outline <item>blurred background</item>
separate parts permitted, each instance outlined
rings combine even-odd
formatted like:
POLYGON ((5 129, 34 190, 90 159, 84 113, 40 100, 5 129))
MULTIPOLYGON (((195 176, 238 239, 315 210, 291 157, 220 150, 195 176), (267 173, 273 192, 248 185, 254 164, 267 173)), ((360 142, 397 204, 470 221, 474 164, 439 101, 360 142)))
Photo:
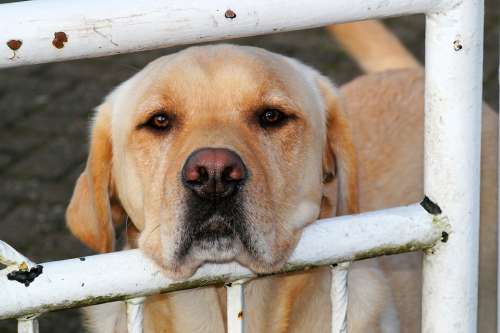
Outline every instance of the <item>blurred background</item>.
MULTIPOLYGON (((135 54, 0 70, 0 185, 0 238, 36 262, 43 262, 85 255, 91 253, 71 236, 64 223, 64 212, 72 192, 75 181, 83 169, 86 158, 88 138, 88 128, 93 109, 113 87, 130 77, 155 58, 176 51, 182 48, 167 49, 135 54)), ((233 40, 232 43, 253 45, 296 58, 318 69, 340 85, 362 74, 356 66, 323 29, 309 30, 233 40)), ((494 0, 487 0, 486 6, 485 58, 484 67, 484 100, 498 111, 498 32, 500 24, 500 5, 494 0)), ((409 50, 423 62, 424 48, 424 16, 413 16, 386 20, 387 25, 398 35, 409 50)), ((78 310, 66 310, 43 315, 40 319, 41 332, 83 332, 78 310)), ((16 320, 0 321, 0 333, 16 333, 16 320)))

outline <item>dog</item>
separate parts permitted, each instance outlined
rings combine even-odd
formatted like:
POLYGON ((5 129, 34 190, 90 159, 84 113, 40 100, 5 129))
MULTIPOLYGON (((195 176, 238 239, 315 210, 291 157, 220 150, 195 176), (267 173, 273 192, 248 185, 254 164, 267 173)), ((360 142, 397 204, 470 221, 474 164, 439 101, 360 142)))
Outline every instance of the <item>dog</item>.
MULTIPOLYGON (((362 77, 339 89, 317 71, 293 59, 252 47, 214 45, 192 48, 156 60, 113 91, 97 109, 92 128, 89 156, 85 170, 78 180, 66 215, 69 228, 88 247, 99 252, 114 251, 114 225, 130 220, 128 247, 140 249, 160 266, 168 277, 180 279, 190 276, 205 262, 237 261, 258 273, 274 272, 283 266, 299 238, 302 229, 317 219, 415 202, 422 198, 420 149, 423 131, 418 131, 422 116, 422 74, 417 64, 406 63, 407 69, 362 77), (389 133, 397 138, 395 129, 408 128, 411 135, 389 147, 383 142, 389 133), (394 117, 402 108, 408 113, 408 118, 394 117), (373 132, 375 118, 379 127, 373 132)), ((418 253, 354 262, 349 274, 348 332, 414 332, 419 328, 419 293, 418 253)), ((258 279, 247 283, 245 323, 248 332, 326 332, 330 330, 330 275, 328 269, 319 268, 299 273, 258 279)), ((145 332, 225 332, 225 288, 211 287, 148 297, 145 303, 145 332)), ((87 308, 86 313, 92 332, 126 332, 125 308, 121 302, 115 302, 87 308)))

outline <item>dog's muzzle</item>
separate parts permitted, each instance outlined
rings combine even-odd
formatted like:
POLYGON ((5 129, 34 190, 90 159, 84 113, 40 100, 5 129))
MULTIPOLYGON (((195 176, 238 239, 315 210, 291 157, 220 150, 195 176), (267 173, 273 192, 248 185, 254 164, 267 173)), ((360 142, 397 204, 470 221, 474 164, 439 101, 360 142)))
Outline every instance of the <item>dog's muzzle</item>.
POLYGON ((247 180, 248 174, 247 168, 237 153, 225 148, 203 148, 193 152, 186 161, 181 173, 182 182, 186 190, 185 220, 183 234, 178 253, 179 258, 186 256, 192 249, 208 251, 230 251, 238 241, 247 249, 251 244, 246 223, 242 191, 247 180))

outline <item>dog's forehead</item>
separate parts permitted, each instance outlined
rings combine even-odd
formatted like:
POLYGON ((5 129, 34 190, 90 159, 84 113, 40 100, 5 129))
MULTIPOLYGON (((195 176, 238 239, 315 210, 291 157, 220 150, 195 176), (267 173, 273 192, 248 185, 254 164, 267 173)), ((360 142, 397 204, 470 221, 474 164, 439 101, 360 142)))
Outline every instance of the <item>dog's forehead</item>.
POLYGON ((187 109, 194 108, 198 105, 207 105, 219 106, 257 103, 276 98, 285 98, 301 107, 302 102, 311 98, 307 95, 309 87, 302 72, 285 57, 257 48, 227 45, 216 45, 190 48, 178 53, 159 59, 144 69, 135 82, 133 90, 140 93, 139 102, 147 102, 151 100, 167 100, 179 107, 183 106, 187 109))
MULTIPOLYGON (((124 135, 152 113, 163 109, 181 116, 185 119, 201 121, 217 119, 221 121, 229 121, 246 119, 261 108, 269 106, 291 108, 304 119, 315 131, 319 139, 323 138, 325 121, 325 107, 316 80, 319 74, 309 67, 295 60, 259 48, 224 44, 190 48, 155 60, 119 87, 107 97, 107 101, 112 105, 113 141, 126 142, 124 135)), ((183 124, 196 124, 191 121, 183 124)))

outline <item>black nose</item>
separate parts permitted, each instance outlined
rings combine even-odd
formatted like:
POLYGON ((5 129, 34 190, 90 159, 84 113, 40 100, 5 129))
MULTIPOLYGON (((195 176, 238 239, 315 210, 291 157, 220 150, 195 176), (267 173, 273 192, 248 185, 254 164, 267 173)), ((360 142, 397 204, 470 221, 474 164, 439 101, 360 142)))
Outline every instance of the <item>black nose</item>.
POLYGON ((182 178, 184 186, 190 189, 203 198, 226 197, 235 194, 243 184, 247 177, 247 170, 241 158, 234 152, 230 150, 222 148, 203 148, 192 153, 188 158, 182 170, 182 178))

